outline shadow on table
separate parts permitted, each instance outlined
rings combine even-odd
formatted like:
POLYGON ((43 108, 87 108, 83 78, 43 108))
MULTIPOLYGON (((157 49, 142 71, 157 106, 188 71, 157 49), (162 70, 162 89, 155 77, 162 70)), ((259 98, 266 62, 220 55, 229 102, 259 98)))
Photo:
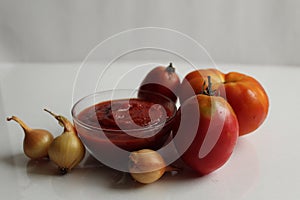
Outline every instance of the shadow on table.
MULTIPOLYGON (((139 187, 143 186, 143 184, 138 183, 131 177, 129 173, 121 172, 106 166, 97 160, 91 155, 87 154, 84 160, 67 174, 65 175, 61 175, 57 166, 47 158, 35 160, 31 160, 27 158, 24 154, 21 153, 19 154, 3 157, 1 158, 2 162, 11 167, 21 168, 25 168, 28 176, 57 176, 61 177, 68 176, 80 177, 86 180, 89 180, 90 184, 98 184, 117 189, 125 189, 139 187)), ((193 172, 189 169, 184 166, 183 162, 179 160, 174 163, 174 166, 180 169, 178 172, 166 172, 163 177, 162 176, 163 181, 177 181, 178 179, 181 181, 192 179, 199 177, 193 172)))

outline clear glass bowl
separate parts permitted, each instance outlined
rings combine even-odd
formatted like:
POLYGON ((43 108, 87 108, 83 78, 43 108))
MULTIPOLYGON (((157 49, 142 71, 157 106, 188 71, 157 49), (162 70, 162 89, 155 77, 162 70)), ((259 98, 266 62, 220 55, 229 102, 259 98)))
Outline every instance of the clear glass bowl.
MULTIPOLYGON (((132 151, 148 148, 156 150, 162 147, 166 142, 170 135, 174 123, 177 110, 175 103, 163 95, 152 92, 122 89, 115 90, 111 90, 94 93, 79 100, 72 108, 72 115, 74 124, 78 134, 84 144, 92 155, 100 160, 105 157, 109 158, 110 156, 114 157, 118 152, 125 151, 131 152, 132 151), (122 100, 130 100, 135 99, 145 101, 137 96, 148 96, 154 97, 150 99, 155 105, 162 106, 164 113, 168 113, 166 118, 160 122, 151 124, 150 126, 133 126, 133 128, 124 128, 114 129, 108 128, 100 123, 94 121, 90 123, 86 120, 83 120, 83 116, 87 113, 86 110, 89 109, 89 114, 93 118, 98 120, 98 116, 96 114, 97 107, 96 105, 102 102, 112 101, 111 107, 113 107, 115 102, 122 100)), ((139 112, 146 112, 151 115, 150 110, 142 110, 139 112)), ((118 118, 113 120, 118 121, 118 118)))

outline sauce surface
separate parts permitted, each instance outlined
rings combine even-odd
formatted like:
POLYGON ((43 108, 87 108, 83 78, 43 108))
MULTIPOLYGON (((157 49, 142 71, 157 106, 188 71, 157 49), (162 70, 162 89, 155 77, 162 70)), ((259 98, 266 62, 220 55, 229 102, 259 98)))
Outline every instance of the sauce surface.
POLYGON ((119 130, 126 130, 144 128, 150 127, 164 122, 173 115, 172 111, 166 107, 149 101, 134 98, 132 99, 124 99, 109 101, 101 102, 82 111, 78 116, 78 120, 90 126, 97 127, 101 127, 102 129, 119 130))

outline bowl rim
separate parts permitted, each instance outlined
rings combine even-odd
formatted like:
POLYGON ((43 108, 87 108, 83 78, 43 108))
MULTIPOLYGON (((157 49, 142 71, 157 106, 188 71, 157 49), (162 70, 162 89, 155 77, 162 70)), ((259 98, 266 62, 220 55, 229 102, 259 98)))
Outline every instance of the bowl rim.
MULTIPOLYGON (((108 90, 104 90, 95 92, 85 96, 80 99, 72 106, 71 113, 74 122, 80 124, 83 128, 88 129, 93 131, 98 130, 96 131, 108 132, 111 134, 115 133, 126 132, 146 131, 153 130, 163 127, 169 124, 175 117, 178 110, 177 109, 176 103, 166 96, 157 92, 149 91, 145 90, 131 89, 110 89, 108 90), (109 101, 109 99, 98 102, 94 102, 95 104, 84 107, 76 116, 75 111, 75 110, 78 105, 79 104, 85 100, 94 96, 96 96, 94 98, 97 96, 101 95, 103 93, 112 92, 116 92, 119 91, 129 91, 138 92, 140 91, 157 95, 162 97, 172 104, 172 106, 174 111, 171 116, 166 119, 168 120, 165 120, 157 124, 140 128, 128 129, 123 129, 119 130, 99 127, 96 127, 89 124, 85 123, 78 119, 78 115, 83 111, 88 108, 102 102, 109 101)), ((133 98, 127 97, 129 98, 124 98, 110 99, 113 101, 118 100, 135 99, 139 99, 139 97, 135 97, 133 98)))

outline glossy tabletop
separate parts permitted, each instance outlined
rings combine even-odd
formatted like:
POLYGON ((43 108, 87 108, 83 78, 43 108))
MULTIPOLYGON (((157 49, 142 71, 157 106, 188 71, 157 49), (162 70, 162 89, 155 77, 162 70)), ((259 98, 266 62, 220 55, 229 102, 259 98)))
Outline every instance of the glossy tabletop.
MULTIPOLYGON (((84 199, 177 199, 242 200, 265 199, 279 200, 286 199, 293 200, 300 199, 299 185, 300 181, 300 144, 300 96, 299 92, 300 80, 300 66, 219 65, 219 69, 226 72, 237 71, 248 74, 258 79, 265 88, 269 96, 270 102, 270 109, 269 114, 264 124, 252 134, 239 138, 237 145, 230 160, 220 169, 204 177, 198 177, 191 171, 184 167, 180 173, 167 173, 157 182, 147 185, 142 185, 133 181, 130 175, 106 167, 88 154, 80 164, 69 173, 63 176, 57 174, 57 167, 47 160, 39 161, 30 160, 23 154, 22 141, 24 136, 20 127, 15 123, 6 122, 6 117, 13 115, 19 116, 31 127, 44 128, 59 136, 63 129, 42 109, 47 108, 57 113, 63 114, 71 120, 71 108, 75 100, 89 91, 81 91, 79 83, 84 83, 88 87, 90 79, 89 74, 79 74, 80 63, 55 63, 51 64, 37 63, 17 64, 19 63, 0 63, 0 70, 0 191, 0 199, 32 200, 37 199, 50 200, 71 199, 75 200, 84 199)), ((113 69, 105 71, 103 78, 95 82, 108 88, 118 83, 125 87, 137 87, 147 70, 141 72, 137 75, 125 74, 121 81, 122 73, 122 67, 133 65, 132 63, 125 63, 113 69)), ((94 68, 88 69, 92 71, 105 68, 99 64, 95 64, 94 68)), ((179 71, 181 78, 188 71, 179 71)), ((179 161, 178 165, 185 166, 179 161)), ((176 68, 181 68, 179 63, 176 68)))

